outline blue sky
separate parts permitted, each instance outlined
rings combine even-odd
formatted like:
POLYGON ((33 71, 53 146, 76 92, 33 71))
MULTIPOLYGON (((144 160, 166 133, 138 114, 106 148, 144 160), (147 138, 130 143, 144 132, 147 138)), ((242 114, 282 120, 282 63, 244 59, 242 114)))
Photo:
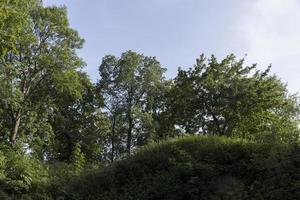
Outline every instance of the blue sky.
POLYGON ((168 69, 166 76, 170 78, 176 76, 178 66, 185 68, 192 66, 199 55, 204 52, 207 56, 214 54, 220 59, 232 52, 240 58, 247 54, 246 63, 258 63, 259 68, 263 69, 272 63, 272 72, 277 74, 283 81, 288 83, 288 87, 291 92, 300 92, 300 65, 298 61, 300 57, 300 0, 294 0, 163 0, 44 0, 44 5, 67 5, 70 23, 73 28, 77 30, 86 41, 84 47, 78 52, 87 64, 85 69, 93 80, 99 79, 98 70, 102 57, 108 54, 118 55, 127 50, 133 50, 148 56, 156 56, 163 66, 168 69))

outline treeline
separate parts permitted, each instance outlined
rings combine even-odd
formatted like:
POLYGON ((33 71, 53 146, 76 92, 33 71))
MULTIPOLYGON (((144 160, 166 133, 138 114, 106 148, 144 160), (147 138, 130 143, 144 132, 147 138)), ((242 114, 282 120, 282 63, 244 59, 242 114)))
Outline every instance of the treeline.
POLYGON ((32 181, 39 170, 37 166, 50 166, 44 177, 71 176, 70 174, 55 175, 51 168, 59 163, 76 175, 84 168, 113 162, 129 155, 139 146, 173 137, 190 134, 203 135, 222 135, 230 137, 238 137, 261 142, 271 141, 289 143, 298 141, 299 133, 298 123, 299 117, 299 102, 297 96, 289 94, 285 85, 274 75, 270 74, 270 67, 263 71, 258 70, 255 65, 246 65, 243 59, 236 59, 233 54, 219 61, 213 56, 206 58, 201 54, 195 65, 186 70, 180 68, 176 77, 168 80, 163 76, 166 71, 155 57, 146 56, 132 51, 125 52, 119 57, 107 54, 99 65, 100 79, 94 84, 82 70, 85 64, 75 52, 82 47, 84 40, 69 25, 65 7, 44 7, 40 0, 0 0, 0 149, 0 181, 6 193, 24 193, 32 188, 32 181))

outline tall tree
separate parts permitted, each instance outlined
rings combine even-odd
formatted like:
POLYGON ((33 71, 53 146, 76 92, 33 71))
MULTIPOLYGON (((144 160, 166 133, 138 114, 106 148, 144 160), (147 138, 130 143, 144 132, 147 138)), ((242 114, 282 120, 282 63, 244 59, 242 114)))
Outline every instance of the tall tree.
MULTIPOLYGON (((35 124, 45 124, 40 126, 38 132, 51 132, 47 120, 52 111, 52 106, 55 100, 56 94, 62 92, 72 96, 80 97, 82 88, 76 71, 83 65, 82 61, 77 56, 75 51, 82 46, 83 40, 78 36, 77 32, 69 27, 69 25, 65 8, 57 7, 43 7, 41 1, 37 0, 32 0, 28 1, 11 1, 16 3, 9 6, 23 5, 21 10, 23 19, 26 25, 16 29, 15 35, 12 35, 13 47, 7 48, 1 52, 0 65, 0 78, 1 84, 5 89, 0 101, 0 105, 3 111, 0 124, 6 129, 1 133, 6 138, 6 130, 10 132, 8 137, 11 144, 15 144, 18 138, 25 135, 27 129, 36 129, 35 124), (43 131, 41 127, 45 127, 48 131, 43 131)), ((19 14, 20 9, 15 9, 16 14, 19 14)), ((31 130, 26 133, 32 133, 38 131, 31 130)), ((16 19, 16 26, 20 25, 16 19)), ((14 28, 14 21, 11 21, 12 25, 14 28)))
POLYGON ((168 103, 168 110, 170 118, 174 125, 189 133, 216 134, 229 136, 238 134, 249 138, 262 140, 266 139, 275 138, 285 140, 295 139, 299 134, 298 123, 299 109, 297 97, 289 95, 285 85, 275 76, 269 74, 270 68, 262 72, 256 69, 256 65, 249 66, 245 66, 244 60, 236 60, 234 55, 229 55, 219 63, 213 55, 207 62, 203 54, 197 61, 195 67, 188 70, 179 69, 178 75, 175 79, 174 83, 174 87, 171 91, 168 103))
MULTIPOLYGON (((146 57, 131 51, 128 51, 122 54, 121 58, 117 58, 114 56, 108 56, 104 57, 99 69, 101 78, 98 84, 98 89, 104 98, 106 110, 110 118, 111 124, 111 145, 109 148, 111 152, 110 160, 113 161, 117 154, 116 149, 117 146, 125 147, 124 151, 130 153, 133 146, 137 145, 148 139, 152 131, 153 120, 153 116, 158 110, 158 101, 154 101, 159 97, 161 88, 163 88, 164 80, 163 74, 165 70, 155 58, 156 57, 146 57), (123 144, 123 139, 125 139, 125 144, 123 144)), ((119 153, 123 151, 122 149, 118 149, 119 153)))

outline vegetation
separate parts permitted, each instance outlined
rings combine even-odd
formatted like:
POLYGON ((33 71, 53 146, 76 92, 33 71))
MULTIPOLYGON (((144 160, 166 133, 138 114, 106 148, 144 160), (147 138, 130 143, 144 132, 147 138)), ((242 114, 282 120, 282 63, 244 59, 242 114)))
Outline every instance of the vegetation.
POLYGON ((299 145, 273 144, 265 144, 238 139, 233 139, 217 136, 191 136, 189 137, 177 139, 159 144, 154 144, 146 147, 141 150, 134 156, 115 164, 108 168, 94 172, 78 178, 71 184, 67 188, 67 193, 70 198, 77 199, 142 199, 149 200, 155 199, 159 200, 210 199, 241 199, 245 200, 252 199, 298 199, 300 194, 300 174, 299 170, 300 164, 300 152, 299 145))
POLYGON ((256 65, 248 66, 244 66, 244 59, 236 60, 234 55, 229 55, 219 63, 213 55, 206 63, 205 55, 201 55, 194 67, 186 71, 179 69, 178 74, 174 81, 174 86, 171 91, 171 94, 167 102, 167 108, 171 114, 169 120, 181 128, 188 133, 215 134, 229 136, 235 135, 244 138, 253 139, 259 141, 281 140, 287 142, 290 140, 295 141, 299 135, 297 118, 299 111, 299 105, 297 102, 297 97, 289 95, 285 85, 275 76, 269 74, 270 67, 262 72, 256 69, 256 65))
POLYGON ((274 75, 270 74, 270 67, 263 71, 257 70, 256 65, 247 66, 242 59, 238 59, 232 54, 219 61, 213 55, 208 59, 201 55, 194 66, 186 70, 180 68, 176 77, 168 80, 163 76, 166 70, 155 57, 147 56, 131 51, 126 51, 119 57, 112 55, 105 56, 99 64, 100 80, 94 84, 82 70, 85 64, 75 52, 82 47, 84 41, 69 24, 65 7, 44 7, 41 0, 0 0, 0 199, 53 199, 59 195, 66 195, 74 199, 120 199, 123 194, 123 199, 273 199, 299 199, 299 101, 297 95, 289 94, 285 85, 274 75), (179 141, 165 142, 171 138, 192 135, 179 141))

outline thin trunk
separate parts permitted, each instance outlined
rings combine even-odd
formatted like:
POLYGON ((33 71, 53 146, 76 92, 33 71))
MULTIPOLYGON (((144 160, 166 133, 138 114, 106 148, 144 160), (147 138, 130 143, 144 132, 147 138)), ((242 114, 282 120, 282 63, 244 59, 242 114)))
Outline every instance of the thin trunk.
POLYGON ((127 110, 128 127, 127 138, 126 151, 129 156, 131 152, 132 133, 133 125, 132 113, 133 99, 133 92, 134 94, 133 88, 131 85, 128 93, 128 98, 127 103, 128 101, 127 110))
POLYGON ((14 120, 13 128, 10 139, 11 144, 13 145, 17 142, 16 141, 18 134, 20 124, 21 120, 21 110, 18 110, 14 120))
POLYGON ((112 128, 111 143, 111 163, 115 162, 114 161, 115 147, 115 140, 114 142, 115 138, 115 130, 116 118, 114 115, 113 120, 112 128))
POLYGON ((127 154, 130 154, 131 152, 131 146, 132 136, 133 122, 131 114, 131 111, 128 116, 128 126, 129 124, 127 135, 127 143, 126 148, 127 154))

